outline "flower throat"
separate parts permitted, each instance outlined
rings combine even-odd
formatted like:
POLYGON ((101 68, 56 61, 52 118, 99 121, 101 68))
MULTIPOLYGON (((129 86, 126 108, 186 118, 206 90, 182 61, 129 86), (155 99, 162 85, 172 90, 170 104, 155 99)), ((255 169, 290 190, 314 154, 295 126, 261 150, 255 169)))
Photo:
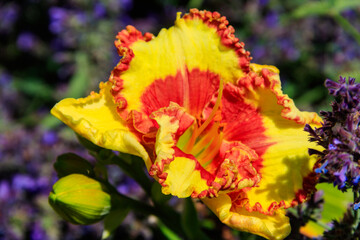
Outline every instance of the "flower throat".
POLYGON ((204 168, 210 164, 214 157, 218 154, 222 141, 223 137, 223 133, 219 130, 221 126, 220 122, 219 113, 220 108, 221 104, 221 100, 223 91, 223 81, 220 77, 218 96, 214 106, 208 118, 201 125, 200 120, 195 121, 193 125, 187 129, 183 135, 179 139, 177 145, 180 149, 186 153, 194 156, 204 168), (209 129, 208 126, 213 123, 209 129))

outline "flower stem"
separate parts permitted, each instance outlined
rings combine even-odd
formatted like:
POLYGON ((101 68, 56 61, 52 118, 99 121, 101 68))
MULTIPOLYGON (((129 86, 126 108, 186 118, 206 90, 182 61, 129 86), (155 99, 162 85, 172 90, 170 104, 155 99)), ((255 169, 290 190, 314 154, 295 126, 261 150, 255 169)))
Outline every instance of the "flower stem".
POLYGON ((152 206, 147 204, 128 197, 117 192, 114 196, 115 204, 120 207, 124 205, 128 207, 132 210, 141 214, 150 215, 154 215, 164 224, 175 233, 181 236, 185 236, 184 232, 179 223, 180 221, 180 214, 179 214, 166 205, 164 206, 160 206, 156 205, 152 206))
POLYGON ((136 181, 142 188, 146 193, 149 196, 151 196, 151 192, 152 182, 146 175, 145 171, 144 170, 144 164, 142 160, 143 159, 138 158, 138 157, 127 154, 122 154, 122 152, 120 156, 113 154, 113 159, 112 163, 118 165, 125 173, 136 181))
MULTIPOLYGON (((354 228, 355 232, 359 230, 360 226, 360 219, 358 214, 358 210, 353 209, 354 219, 355 219, 354 222, 354 228)), ((354 203, 358 201, 358 193, 359 192, 355 191, 353 193, 353 201, 354 203)))

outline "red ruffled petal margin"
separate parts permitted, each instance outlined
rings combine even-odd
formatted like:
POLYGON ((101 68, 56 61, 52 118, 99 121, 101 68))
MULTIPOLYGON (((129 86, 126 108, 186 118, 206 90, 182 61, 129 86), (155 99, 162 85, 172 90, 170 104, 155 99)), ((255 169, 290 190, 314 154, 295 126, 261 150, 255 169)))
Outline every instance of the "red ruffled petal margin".
MULTIPOLYGON (((122 58, 118 64, 113 70, 109 79, 109 81, 113 83, 112 92, 115 101, 118 105, 117 109, 120 115, 125 119, 128 112, 126 111, 127 103, 126 99, 122 96, 121 91, 123 88, 123 81, 121 78, 121 73, 127 70, 131 61, 134 56, 134 54, 130 47, 135 42, 140 41, 144 41, 148 42, 155 37, 150 33, 146 33, 143 35, 134 26, 127 26, 126 30, 122 30, 116 37, 118 39, 115 43, 118 53, 122 58)), ((218 12, 200 11, 197 9, 191 9, 189 13, 184 15, 182 19, 200 19, 211 28, 215 28, 217 33, 221 37, 221 41, 223 45, 233 49, 239 58, 239 65, 245 74, 250 71, 250 52, 244 49, 245 44, 235 37, 234 32, 235 32, 234 28, 230 25, 225 16, 221 16, 218 12)))
MULTIPOLYGON (((321 124, 321 120, 317 114, 313 113, 306 115, 301 114, 299 110, 295 108, 294 102, 287 95, 282 93, 280 81, 277 76, 279 75, 265 67, 258 73, 252 71, 242 78, 238 80, 236 88, 238 90, 231 93, 237 95, 237 99, 245 99, 247 92, 255 91, 259 88, 268 89, 272 92, 277 99, 277 104, 282 107, 281 116, 285 119, 291 120, 303 125, 306 123, 317 124, 321 124)), ((264 210, 260 203, 257 203, 253 206, 249 204, 249 200, 247 197, 246 192, 249 188, 242 189, 228 194, 232 198, 234 208, 240 207, 245 209, 250 212, 256 211, 268 215, 273 215, 277 209, 294 207, 307 200, 310 195, 316 190, 315 186, 318 180, 318 175, 313 171, 303 179, 303 188, 294 193, 294 200, 289 204, 287 204, 283 201, 277 202, 273 202, 268 208, 264 210)), ((264 146, 256 146, 249 142, 247 144, 245 138, 240 140, 256 151, 261 156, 271 144, 264 146)), ((238 137, 234 138, 231 136, 243 136, 243 134, 237 133, 232 135, 233 131, 227 136, 228 139, 239 140, 238 137)), ((261 161, 253 162, 253 166, 259 171, 262 169, 261 161)), ((265 143, 266 137, 263 135, 263 139, 256 143, 265 143)), ((317 168, 315 165, 313 169, 317 168)))
POLYGON ((125 30, 123 30, 117 34, 116 39, 117 37, 118 41, 115 41, 115 45, 118 49, 125 48, 125 47, 128 48, 130 47, 132 43, 139 41, 144 41, 148 42, 149 41, 154 37, 153 34, 147 32, 143 36, 141 32, 134 27, 130 25, 128 25, 125 30))
POLYGON ((149 33, 145 33, 144 35, 134 27, 129 25, 125 28, 127 29, 120 31, 116 37, 117 40, 114 43, 117 49, 118 53, 122 58, 114 69, 113 69, 109 78, 109 81, 113 83, 111 92, 113 96, 115 101, 118 105, 117 109, 120 115, 127 115, 127 113, 123 114, 121 110, 125 109, 127 105, 126 99, 121 95, 121 91, 123 88, 123 81, 120 76, 122 72, 128 70, 130 63, 134 56, 134 54, 130 47, 135 42, 139 41, 143 41, 148 42, 154 38, 153 34, 149 33))
POLYGON ((258 73, 252 71, 242 78, 238 80, 237 85, 240 89, 241 94, 243 98, 246 98, 246 92, 254 91, 258 88, 263 88, 270 89, 272 93, 276 96, 278 105, 283 107, 283 110, 281 112, 281 116, 286 119, 294 121, 299 124, 304 124, 308 123, 313 124, 321 124, 321 118, 315 113, 310 114, 312 115, 307 115, 308 118, 305 118, 303 114, 295 107, 293 100, 288 97, 288 95, 282 93, 280 79, 278 78, 278 74, 265 67, 258 73))
POLYGON ((319 175, 315 173, 315 171, 314 170, 320 166, 321 165, 317 162, 314 166, 312 172, 303 179, 303 189, 301 189, 295 194, 295 198, 292 203, 292 206, 295 206, 306 201, 310 196, 310 195, 316 191, 316 187, 315 187, 318 182, 319 178, 319 175))
POLYGON ((225 16, 221 16, 219 12, 212 12, 204 10, 200 11, 197 9, 190 9, 190 12, 184 15, 182 19, 200 19, 211 28, 215 28, 218 34, 221 38, 222 44, 230 48, 234 49, 236 53, 239 58, 239 65, 242 70, 246 73, 250 71, 250 60, 252 59, 250 56, 250 52, 244 49, 245 44, 243 42, 239 42, 239 39, 234 36, 235 29, 230 25, 225 16))
POLYGON ((318 176, 313 171, 309 175, 304 178, 303 185, 303 189, 300 189, 297 193, 296 191, 294 199, 290 205, 285 203, 284 201, 277 202, 273 202, 268 208, 264 210, 260 203, 257 202, 254 206, 249 204, 249 199, 247 198, 246 191, 251 189, 247 188, 243 189, 229 193, 228 194, 232 200, 232 205, 234 209, 239 208, 244 208, 250 212, 258 212, 267 215, 273 215, 276 210, 281 209, 285 209, 289 208, 294 207, 306 201, 311 194, 316 190, 315 186, 318 180, 318 176))

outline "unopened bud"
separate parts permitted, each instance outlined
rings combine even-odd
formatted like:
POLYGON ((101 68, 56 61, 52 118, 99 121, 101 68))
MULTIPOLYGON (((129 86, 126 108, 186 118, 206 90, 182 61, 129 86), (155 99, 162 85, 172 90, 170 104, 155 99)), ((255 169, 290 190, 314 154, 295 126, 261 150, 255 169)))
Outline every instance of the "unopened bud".
POLYGON ((111 198, 109 194, 103 191, 104 187, 100 182, 81 174, 72 174, 58 180, 53 186, 53 190, 49 196, 49 203, 58 214, 65 220, 74 224, 88 225, 99 221, 110 212, 111 204, 111 198))

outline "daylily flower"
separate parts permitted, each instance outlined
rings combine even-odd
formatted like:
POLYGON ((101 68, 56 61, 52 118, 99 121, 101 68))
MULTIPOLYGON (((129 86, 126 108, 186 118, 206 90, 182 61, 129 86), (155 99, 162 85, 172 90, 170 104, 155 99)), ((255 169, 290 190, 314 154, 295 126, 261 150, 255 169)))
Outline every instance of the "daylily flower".
POLYGON ((278 69, 274 66, 251 64, 250 54, 234 35, 234 29, 220 13, 193 9, 182 17, 179 12, 173 27, 161 30, 157 37, 149 33, 142 34, 131 25, 118 34, 115 44, 122 58, 111 74, 109 81, 100 84, 100 92, 81 99, 64 99, 53 108, 52 113, 79 134, 102 147, 139 156, 143 159, 149 172, 162 186, 162 192, 183 198, 188 197, 199 198, 226 224, 233 228, 257 234, 270 239, 282 239, 290 233, 290 226, 284 210, 306 200, 308 194, 314 190, 314 178, 313 167, 316 159, 308 155, 308 147, 317 148, 316 144, 308 142, 308 135, 303 130, 305 124, 319 125, 321 121, 317 114, 299 111, 290 98, 281 91, 278 69))

